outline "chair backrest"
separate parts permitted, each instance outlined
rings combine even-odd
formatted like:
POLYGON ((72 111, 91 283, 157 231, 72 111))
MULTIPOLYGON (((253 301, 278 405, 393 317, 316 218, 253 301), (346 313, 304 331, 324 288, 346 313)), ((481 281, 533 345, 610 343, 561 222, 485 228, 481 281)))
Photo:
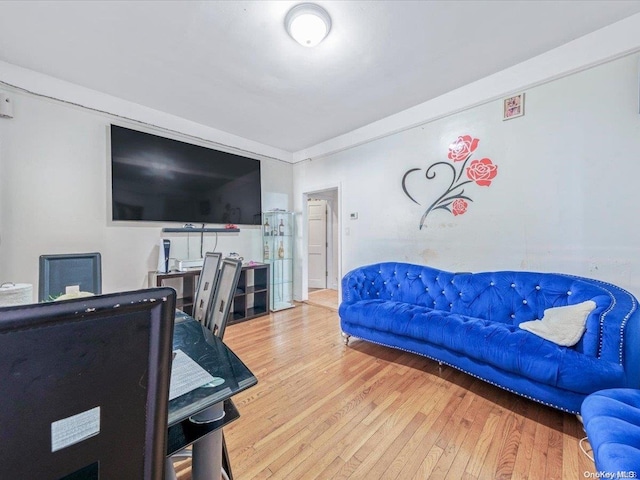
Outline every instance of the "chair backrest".
POLYGON ((242 261, 229 258, 222 259, 218 283, 208 318, 207 327, 217 336, 221 338, 223 337, 234 296, 237 288, 242 266, 242 261))
POLYGON ((42 479, 46 478, 67 479, 129 478, 159 480, 163 478, 167 436, 168 404, 176 294, 172 288, 157 288, 70 300, 0 308, 0 376, 3 380, 0 398, 0 442, 2 446, 0 478, 42 479))
POLYGON ((207 252, 205 255, 202 269, 200 274, 197 288, 195 293, 192 316, 198 321, 204 324, 206 323, 210 307, 217 284, 219 267, 222 254, 218 252, 207 252))
POLYGON ((66 292, 66 287, 78 286, 79 290, 98 294, 102 294, 101 273, 101 254, 95 253, 41 255, 39 259, 39 293, 38 298, 40 302, 52 300, 66 292))

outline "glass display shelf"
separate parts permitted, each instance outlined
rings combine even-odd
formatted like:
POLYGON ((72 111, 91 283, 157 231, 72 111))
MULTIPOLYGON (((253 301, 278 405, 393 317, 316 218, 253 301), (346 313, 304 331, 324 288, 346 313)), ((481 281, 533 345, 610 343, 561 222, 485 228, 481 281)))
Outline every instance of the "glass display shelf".
POLYGON ((295 213, 277 210, 264 212, 262 220, 263 262, 270 264, 270 303, 271 311, 277 311, 294 307, 293 296, 294 239, 295 233, 295 213))

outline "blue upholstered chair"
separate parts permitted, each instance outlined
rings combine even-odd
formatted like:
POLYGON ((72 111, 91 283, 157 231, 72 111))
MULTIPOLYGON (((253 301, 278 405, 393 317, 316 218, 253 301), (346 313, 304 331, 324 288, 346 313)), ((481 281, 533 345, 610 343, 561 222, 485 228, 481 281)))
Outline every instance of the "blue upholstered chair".
POLYGON ((593 451, 596 470, 614 475, 624 472, 629 474, 628 478, 637 478, 640 474, 640 389, 617 388, 602 390, 591 394, 583 401, 581 412, 585 429, 593 451))

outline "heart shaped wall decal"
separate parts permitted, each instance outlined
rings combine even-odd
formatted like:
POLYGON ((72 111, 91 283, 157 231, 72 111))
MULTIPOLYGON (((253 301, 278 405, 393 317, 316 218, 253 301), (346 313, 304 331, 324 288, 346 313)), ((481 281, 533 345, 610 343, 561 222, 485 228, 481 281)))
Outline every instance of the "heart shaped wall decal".
MULTIPOLYGON (((420 220, 419 229, 426 225, 426 218, 434 210, 443 209, 456 216, 464 214, 473 200, 466 194, 463 186, 473 183, 479 186, 490 186, 498 172, 498 166, 493 163, 491 159, 487 158, 476 159, 469 162, 479 143, 479 139, 464 135, 459 137, 449 145, 448 161, 441 161, 431 164, 426 170, 425 176, 426 180, 432 180, 436 178, 436 170, 443 169, 450 172, 452 178, 450 184, 445 190, 425 211, 420 220)), ((402 189, 406 196, 416 204, 421 204, 416 199, 416 195, 409 192, 409 178, 414 176, 422 168, 411 168, 405 172, 402 178, 402 189)))

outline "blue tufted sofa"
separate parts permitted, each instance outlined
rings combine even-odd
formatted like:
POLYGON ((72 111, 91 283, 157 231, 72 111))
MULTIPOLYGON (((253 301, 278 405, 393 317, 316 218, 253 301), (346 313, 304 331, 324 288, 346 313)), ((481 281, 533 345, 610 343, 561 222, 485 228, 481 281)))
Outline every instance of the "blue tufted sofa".
POLYGON ((452 273, 425 266, 402 263, 382 263, 355 268, 342 279, 342 301, 339 308, 341 327, 347 343, 350 336, 429 357, 512 392, 562 410, 577 414, 586 395, 602 389, 620 387, 640 388, 640 318, 635 297, 621 288, 596 280, 562 274, 508 271, 475 273, 452 273), (519 328, 519 323, 542 318, 546 308, 577 304, 592 299, 597 306, 586 319, 586 332, 574 347, 564 347, 519 328))

